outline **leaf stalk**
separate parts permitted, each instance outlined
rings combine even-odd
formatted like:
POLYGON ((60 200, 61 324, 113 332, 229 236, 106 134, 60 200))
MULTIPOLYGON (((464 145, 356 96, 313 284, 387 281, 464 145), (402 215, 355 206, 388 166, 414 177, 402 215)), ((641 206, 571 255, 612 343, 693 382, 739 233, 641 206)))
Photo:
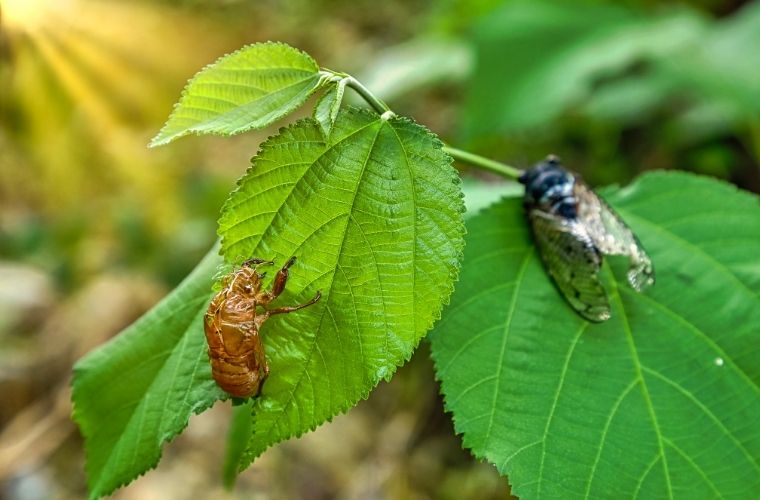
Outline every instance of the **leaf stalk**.
POLYGON ((523 170, 511 166, 482 156, 450 146, 444 145, 442 150, 457 161, 483 169, 512 180, 516 180, 522 175, 523 170))
MULTIPOLYGON (((496 174, 512 180, 517 180, 523 172, 522 170, 500 162, 466 151, 448 146, 443 146, 443 151, 458 161, 496 174)), ((339 82, 353 89, 371 108, 385 119, 389 118, 395 115, 388 105, 375 95, 358 80, 352 76, 344 73, 339 73, 323 68, 321 74, 330 81, 339 82)))

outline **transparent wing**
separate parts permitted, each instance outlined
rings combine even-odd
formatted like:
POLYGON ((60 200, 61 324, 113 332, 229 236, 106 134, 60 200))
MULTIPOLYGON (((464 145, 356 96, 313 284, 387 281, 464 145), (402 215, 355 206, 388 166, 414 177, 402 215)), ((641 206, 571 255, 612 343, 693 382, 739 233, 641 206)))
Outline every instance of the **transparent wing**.
POLYGON ((578 220, 586 229, 593 243, 602 254, 613 255, 625 255, 629 257, 630 264, 627 276, 629 283, 635 290, 640 291, 654 283, 654 272, 651 260, 634 234, 618 215, 584 183, 576 177, 576 181, 574 185, 574 194, 578 203, 578 220))
POLYGON ((545 267, 565 298, 579 314, 590 321, 600 322, 610 318, 610 308, 606 293, 599 279, 598 274, 601 264, 601 257, 582 225, 574 221, 570 221, 533 209, 528 213, 537 245, 545 267))

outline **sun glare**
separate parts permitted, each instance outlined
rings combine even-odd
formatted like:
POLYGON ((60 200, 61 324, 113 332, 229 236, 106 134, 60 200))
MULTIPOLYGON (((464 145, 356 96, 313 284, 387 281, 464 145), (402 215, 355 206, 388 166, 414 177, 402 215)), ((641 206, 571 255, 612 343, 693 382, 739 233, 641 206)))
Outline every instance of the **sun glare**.
POLYGON ((0 18, 3 24, 12 29, 25 30, 30 30, 38 26, 54 11, 58 11, 69 2, 65 0, 61 1, 51 0, 0 0, 0 18))

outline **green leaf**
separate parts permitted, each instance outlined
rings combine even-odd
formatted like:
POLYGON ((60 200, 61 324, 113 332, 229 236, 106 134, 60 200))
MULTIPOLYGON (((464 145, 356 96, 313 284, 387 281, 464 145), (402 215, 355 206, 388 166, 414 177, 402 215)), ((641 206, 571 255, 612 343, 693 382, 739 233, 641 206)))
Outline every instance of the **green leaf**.
POLYGON ((333 84, 329 88, 319 100, 314 109, 314 119, 317 121, 325 136, 329 137, 341 106, 346 86, 348 79, 344 78, 333 84))
POLYGON ((661 72, 650 72, 639 75, 630 76, 612 85, 606 85, 597 90, 586 102, 584 108, 585 113, 592 117, 610 122, 625 123, 639 123, 651 118, 667 99, 672 99, 677 90, 676 82, 661 72))
POLYGON ((760 101, 756 98, 760 92, 760 51, 756 49, 760 44, 760 3, 752 2, 745 5, 731 16, 724 19, 700 40, 699 44, 675 58, 662 59, 660 67, 668 76, 681 85, 685 92, 697 95, 709 104, 728 108, 734 116, 755 119, 760 109, 760 101))
POLYGON ((694 13, 685 9, 668 12, 662 15, 643 17, 617 5, 594 3, 582 7, 569 3, 535 1, 531 2, 510 2, 490 16, 477 27, 475 75, 469 88, 464 127, 468 134, 490 133, 494 130, 513 130, 534 127, 548 123, 568 107, 581 101, 595 91, 599 80, 621 73, 637 62, 667 58, 677 51, 698 44, 706 24, 694 13))
POLYGON ((462 190, 466 209, 465 218, 469 218, 477 215, 479 211, 494 203, 503 197, 521 195, 525 188, 517 182, 498 182, 484 181, 476 178, 468 177, 463 177, 462 190))
POLYGON ((267 126, 293 111, 305 102, 323 83, 317 63, 308 55, 285 44, 268 42, 250 45, 223 57, 205 68, 189 81, 171 115, 161 131, 150 143, 151 147, 166 144, 189 133, 231 135, 267 126))
POLYGON ((760 318, 760 204, 757 198, 724 183, 681 173, 651 173, 625 189, 608 189, 606 198, 636 232, 654 261, 658 282, 644 294, 635 293, 626 283, 626 263, 613 260, 602 273, 613 308, 611 319, 598 325, 585 322, 568 307, 548 278, 534 249, 519 198, 506 199, 468 221, 468 239, 460 283, 443 318, 430 336, 432 351, 448 410, 453 413, 456 431, 463 434, 464 445, 508 475, 515 493, 522 498, 752 498, 760 489, 760 341, 757 335, 760 318))
POLYGON ((231 263, 253 256, 271 259, 280 264, 294 254, 299 259, 291 269, 288 286, 278 304, 302 303, 321 289, 322 298, 317 304, 297 313, 272 317, 262 329, 271 371, 253 410, 253 430, 242 466, 246 466, 270 445, 312 429, 358 402, 382 379, 390 378, 397 366, 405 362, 438 316, 452 289, 463 244, 462 201, 458 177, 439 140, 426 129, 400 116, 384 119, 372 112, 349 108, 340 112, 328 140, 313 119, 299 121, 265 143, 239 187, 226 202, 219 222, 223 254, 231 263))
POLYGON ((216 401, 226 397, 212 379, 206 349, 202 318, 211 297, 211 277, 221 260, 216 245, 184 281, 167 297, 117 337, 89 354, 75 365, 73 381, 73 417, 85 438, 86 464, 90 497, 97 498, 109 494, 155 466, 159 461, 162 445, 177 435, 186 427, 190 416, 209 408, 216 401))

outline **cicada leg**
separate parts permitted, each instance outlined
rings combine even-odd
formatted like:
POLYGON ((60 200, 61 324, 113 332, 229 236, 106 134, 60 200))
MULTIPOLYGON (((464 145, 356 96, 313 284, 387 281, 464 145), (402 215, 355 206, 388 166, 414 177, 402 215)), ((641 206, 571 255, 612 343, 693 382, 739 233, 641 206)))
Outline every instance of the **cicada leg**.
MULTIPOLYGON (((265 306, 281 295, 285 288, 289 277, 289 268, 296 262, 296 257, 294 256, 288 260, 276 274, 271 291, 258 294, 256 301, 257 305, 265 306)), ((264 313, 257 316, 256 321, 260 324, 271 315, 287 313, 296 311, 314 304, 321 298, 321 292, 317 292, 314 298, 303 304, 292 306, 286 306, 273 309, 265 309, 264 313)))
POLYGON ((267 310, 268 315, 272 315, 293 312, 304 308, 314 304, 320 300, 321 296, 321 291, 318 291, 313 299, 307 302, 306 303, 294 306, 288 306, 267 310))
POLYGON ((252 258, 247 260, 242 263, 242 266, 247 267, 252 267, 256 268, 260 265, 272 265, 275 263, 272 261, 268 261, 263 259, 257 258, 252 258))
POLYGON ((296 257, 292 256, 283 266, 278 272, 275 277, 270 300, 274 300, 276 298, 284 291, 287 281, 289 277, 289 268, 296 262, 296 257))
POLYGON ((295 257, 291 257, 276 274, 271 291, 267 292, 257 292, 256 303, 259 305, 265 306, 278 297, 284 291, 289 275, 288 269, 292 266, 296 259, 295 257))

